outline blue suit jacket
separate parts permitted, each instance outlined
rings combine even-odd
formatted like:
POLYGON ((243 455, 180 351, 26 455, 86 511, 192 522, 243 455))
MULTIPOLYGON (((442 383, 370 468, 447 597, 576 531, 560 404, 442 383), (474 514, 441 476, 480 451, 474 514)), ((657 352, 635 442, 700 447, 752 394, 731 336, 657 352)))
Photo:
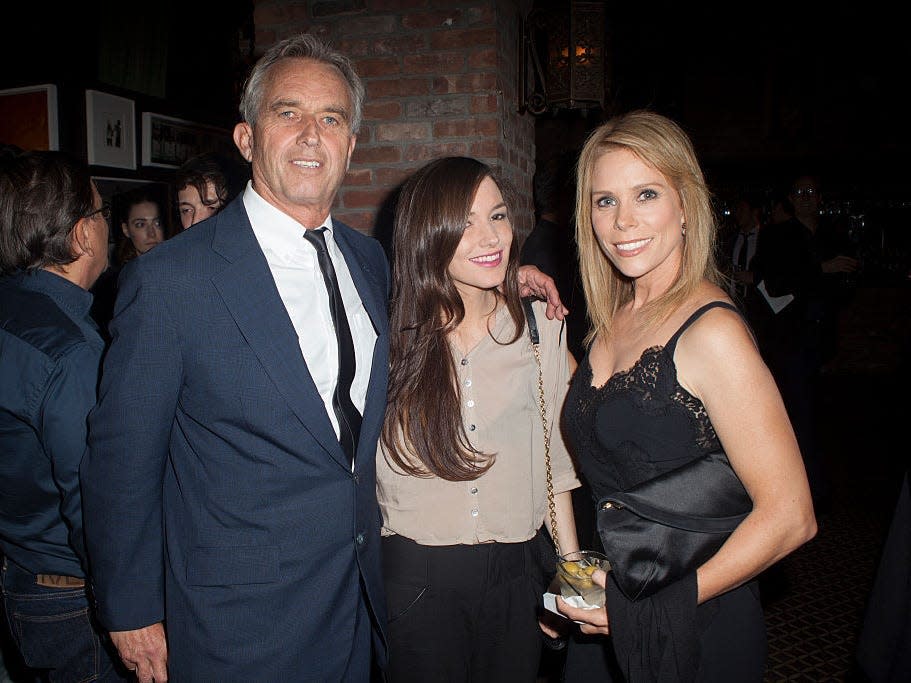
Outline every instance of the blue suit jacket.
POLYGON ((352 473, 299 348, 298 340, 239 197, 214 218, 193 227, 128 265, 121 277, 111 348, 105 361, 99 404, 90 417, 90 448, 81 468, 87 542, 100 621, 111 630, 133 629, 166 619, 171 680, 340 680, 352 653, 355 617, 365 602, 375 620, 374 645, 382 665, 385 655, 379 532, 381 522, 375 495, 375 450, 385 408, 388 367, 388 264, 378 242, 336 222, 334 234, 377 335, 358 451, 352 473))

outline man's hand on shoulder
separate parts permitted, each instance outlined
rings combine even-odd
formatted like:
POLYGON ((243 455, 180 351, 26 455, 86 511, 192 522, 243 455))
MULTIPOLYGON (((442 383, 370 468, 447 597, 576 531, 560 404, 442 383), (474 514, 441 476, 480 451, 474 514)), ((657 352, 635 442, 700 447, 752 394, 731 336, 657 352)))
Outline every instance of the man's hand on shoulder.
POLYGON ((139 683, 162 683, 168 681, 167 666, 167 644, 163 624, 159 622, 139 629, 127 631, 110 631, 110 637, 126 667, 135 673, 139 683))
POLYGON ((553 278, 547 275, 533 265, 525 265, 518 268, 518 281, 520 297, 533 296, 547 301, 546 315, 548 319, 556 318, 562 321, 569 311, 562 303, 553 278))

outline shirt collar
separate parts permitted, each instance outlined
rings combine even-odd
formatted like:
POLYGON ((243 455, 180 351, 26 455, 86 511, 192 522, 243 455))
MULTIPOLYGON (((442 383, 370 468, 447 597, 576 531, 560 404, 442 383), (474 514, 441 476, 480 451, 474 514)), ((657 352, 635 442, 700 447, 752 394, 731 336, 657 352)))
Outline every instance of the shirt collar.
POLYGON ((72 317, 77 320, 83 320, 87 318, 93 301, 93 295, 88 291, 59 275, 44 269, 38 269, 20 273, 20 282, 23 288, 45 294, 52 299, 72 317))
MULTIPOLYGON (((297 221, 268 202, 252 188, 252 180, 248 182, 242 198, 255 235, 262 249, 273 253, 287 256, 297 252, 301 249, 303 232, 306 228, 297 221)), ((322 225, 327 228, 327 233, 331 235, 333 227, 331 215, 328 215, 322 225)))

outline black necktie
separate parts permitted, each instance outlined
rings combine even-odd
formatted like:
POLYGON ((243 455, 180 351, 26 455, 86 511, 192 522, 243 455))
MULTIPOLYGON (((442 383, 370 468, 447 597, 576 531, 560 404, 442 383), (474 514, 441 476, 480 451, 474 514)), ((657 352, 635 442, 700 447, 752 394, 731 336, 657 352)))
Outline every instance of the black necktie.
POLYGON ((338 343, 338 378, 332 401, 333 408, 339 424, 339 440, 349 460, 353 461, 357 447, 362 417, 351 401, 350 392, 355 373, 356 362, 353 342, 334 267, 327 248, 323 227, 315 230, 305 230, 304 236, 316 249, 319 264, 328 294, 331 313, 338 343))

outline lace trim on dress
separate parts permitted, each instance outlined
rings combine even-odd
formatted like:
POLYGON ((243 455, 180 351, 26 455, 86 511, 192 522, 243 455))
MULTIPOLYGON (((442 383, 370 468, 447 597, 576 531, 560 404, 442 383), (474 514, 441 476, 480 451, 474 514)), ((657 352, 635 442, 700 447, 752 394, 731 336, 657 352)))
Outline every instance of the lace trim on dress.
POLYGON ((657 345, 645 349, 637 360, 630 368, 613 373, 600 387, 592 385, 593 372, 587 353, 579 371, 585 372, 583 387, 588 387, 589 391, 582 392, 580 408, 585 410, 597 397, 616 392, 647 389, 653 398, 660 397, 663 383, 668 391, 664 396, 669 400, 683 408, 692 416, 698 429, 696 441, 700 448, 707 450, 718 446, 718 439, 703 403, 687 391, 679 382, 677 378, 676 367, 663 346, 657 345), (668 374, 662 375, 662 366, 666 366, 668 374))

